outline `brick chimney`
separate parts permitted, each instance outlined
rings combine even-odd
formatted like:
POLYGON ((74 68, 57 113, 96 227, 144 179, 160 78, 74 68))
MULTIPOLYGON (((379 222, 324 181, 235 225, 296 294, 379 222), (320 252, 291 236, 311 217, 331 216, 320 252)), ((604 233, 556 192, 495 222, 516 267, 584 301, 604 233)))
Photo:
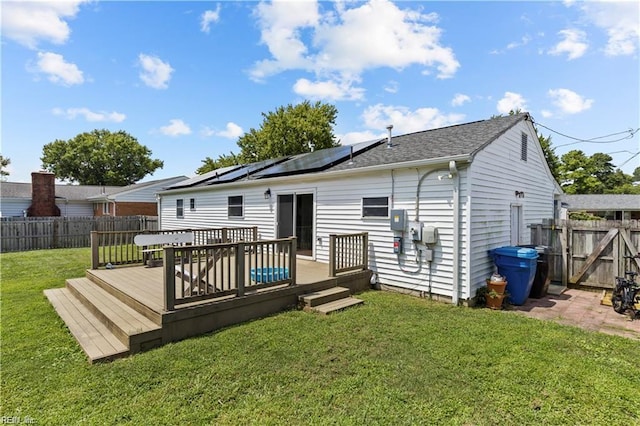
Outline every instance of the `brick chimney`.
POLYGON ((41 172, 32 172, 32 204, 27 210, 27 217, 35 217, 60 216, 60 210, 55 203, 55 175, 52 173, 40 171, 41 172))

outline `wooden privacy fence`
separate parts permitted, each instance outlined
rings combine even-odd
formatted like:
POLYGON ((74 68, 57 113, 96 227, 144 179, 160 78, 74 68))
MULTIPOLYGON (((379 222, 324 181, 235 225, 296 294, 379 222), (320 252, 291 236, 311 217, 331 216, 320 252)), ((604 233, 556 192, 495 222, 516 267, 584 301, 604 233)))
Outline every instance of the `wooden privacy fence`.
POLYGON ((0 223, 0 230, 1 252, 24 251, 42 249, 87 247, 91 245, 90 235, 92 231, 139 231, 157 229, 157 216, 127 216, 115 217, 104 216, 100 217, 56 217, 34 218, 1 218, 0 223))
POLYGON ((640 250, 640 221, 635 220, 617 221, 600 221, 548 220, 543 223, 531 226, 531 240, 532 244, 548 246, 549 277, 553 281, 560 282, 566 286, 579 286, 601 288, 613 288, 616 276, 622 276, 625 271, 640 269, 640 260, 630 260, 623 257, 637 254, 640 250))
POLYGON ((139 234, 170 234, 191 232, 194 238, 194 245, 201 245, 219 243, 243 241, 257 241, 257 227, 244 227, 242 228, 215 228, 164 230, 124 231, 117 231, 103 232, 97 231, 91 232, 92 270, 111 264, 112 266, 119 265, 143 264, 148 260, 150 249, 158 249, 160 258, 162 257, 162 245, 152 246, 137 246, 134 241, 135 236, 139 234))
POLYGON ((330 251, 329 256, 329 276, 335 277, 338 273, 355 270, 364 270, 368 268, 368 232, 339 235, 333 234, 329 235, 330 242, 329 247, 330 251))

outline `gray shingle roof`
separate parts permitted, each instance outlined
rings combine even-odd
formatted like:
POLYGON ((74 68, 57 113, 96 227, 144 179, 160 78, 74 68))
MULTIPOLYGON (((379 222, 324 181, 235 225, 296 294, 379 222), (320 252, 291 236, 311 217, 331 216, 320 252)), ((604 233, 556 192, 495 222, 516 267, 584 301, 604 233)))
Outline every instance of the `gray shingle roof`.
POLYGON ((580 194, 578 195, 564 194, 561 199, 563 202, 568 204, 567 208, 571 211, 589 211, 636 210, 640 210, 640 195, 632 194, 580 194))
POLYGON ((329 170, 343 170, 371 166, 429 159, 446 158, 462 155, 473 155, 501 135, 520 121, 528 118, 528 113, 518 114, 451 126, 392 137, 392 148, 388 148, 386 143, 381 144, 357 156, 352 164, 345 162, 333 167, 329 170))
MULTIPOLYGON (((121 188, 116 186, 102 186, 80 185, 71 185, 55 184, 55 193, 57 198, 63 198, 72 201, 86 201, 89 197, 101 194, 105 192, 114 191, 121 188)), ((2 182, 0 185, 0 193, 2 198, 14 198, 31 199, 32 193, 31 183, 2 182)))

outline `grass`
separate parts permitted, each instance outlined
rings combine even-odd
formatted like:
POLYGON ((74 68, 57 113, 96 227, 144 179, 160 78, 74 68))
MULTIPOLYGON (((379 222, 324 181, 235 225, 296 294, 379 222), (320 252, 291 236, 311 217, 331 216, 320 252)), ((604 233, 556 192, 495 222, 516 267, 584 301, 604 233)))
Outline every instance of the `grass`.
POLYGON ((640 368, 638 342, 523 317, 516 313, 464 308, 392 293, 370 291, 361 295, 366 305, 326 317, 293 310, 173 344, 107 364, 89 365, 81 350, 42 293, 43 289, 63 286, 66 278, 82 276, 91 259, 88 248, 0 254, 2 278, 1 347, 1 416, 30 416, 39 424, 366 424, 450 424, 454 425, 531 424, 640 424, 640 368))

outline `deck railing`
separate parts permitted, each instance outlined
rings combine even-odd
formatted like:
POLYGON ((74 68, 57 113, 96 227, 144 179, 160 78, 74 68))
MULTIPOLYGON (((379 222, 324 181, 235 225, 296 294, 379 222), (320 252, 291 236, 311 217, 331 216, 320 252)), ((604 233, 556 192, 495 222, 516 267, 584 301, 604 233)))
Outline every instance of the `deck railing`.
POLYGON ((294 285, 296 277, 296 238, 292 238, 264 241, 245 241, 177 247, 164 246, 164 310, 170 311, 185 304, 228 296, 241 297, 265 287, 294 285))
POLYGON ((149 249, 158 249, 158 255, 162 256, 161 246, 139 247, 134 242, 135 236, 139 234, 166 234, 190 232, 194 234, 194 245, 242 241, 254 241, 258 239, 257 227, 245 227, 241 228, 213 228, 145 231, 115 231, 111 232, 91 231, 92 270, 108 265, 123 265, 144 264, 149 258, 149 249))
POLYGON ((333 277, 342 272, 357 270, 364 270, 368 268, 368 232, 338 235, 334 234, 329 234, 329 247, 330 251, 329 256, 329 275, 333 277))

